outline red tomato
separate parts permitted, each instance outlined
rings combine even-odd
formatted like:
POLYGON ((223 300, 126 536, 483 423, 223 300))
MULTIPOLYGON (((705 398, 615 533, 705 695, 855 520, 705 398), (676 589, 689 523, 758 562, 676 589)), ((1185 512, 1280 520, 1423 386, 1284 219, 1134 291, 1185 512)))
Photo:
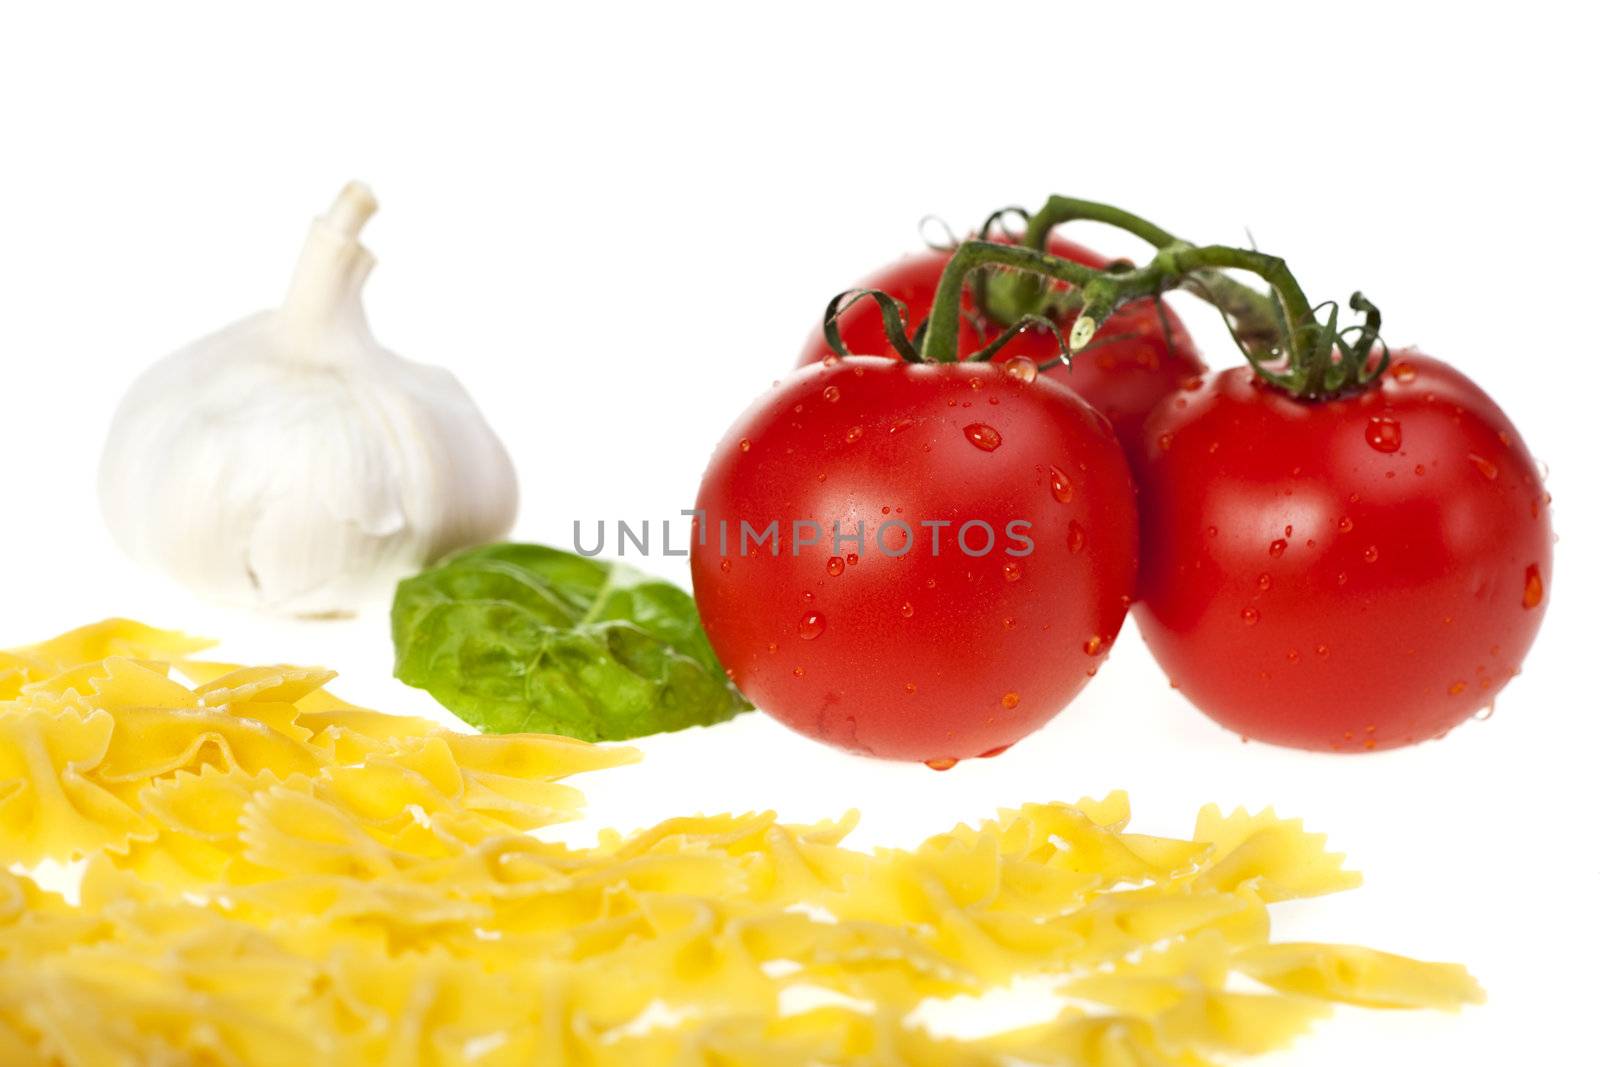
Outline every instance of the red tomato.
POLYGON ((1245 737, 1302 748, 1351 752, 1397 747, 1441 735, 1491 702, 1518 669, 1546 610, 1553 541, 1542 478, 1520 436, 1488 396, 1452 367, 1414 352, 1401 352, 1376 385, 1356 395, 1321 403, 1295 400, 1240 367, 1214 374, 1154 410, 1139 457, 1142 540, 1140 632, 1176 687, 1206 714, 1245 737))
POLYGON ((1072 393, 1042 376, 1030 381, 1031 364, 919 364, 865 357, 830 361, 800 370, 742 414, 714 452, 697 501, 703 516, 691 558, 696 601, 713 647, 734 681, 755 704, 799 732, 856 752, 946 766, 955 759, 994 754, 1045 723, 1089 681, 1117 636, 1134 588, 1136 519, 1126 463, 1107 422, 1072 393), (741 545, 742 523, 758 534, 776 520, 778 545, 741 545), (846 539, 864 530, 864 541, 834 541, 835 523, 846 539))
MULTIPOLYGON (((1181 321, 1168 309, 1166 316, 1172 342, 1169 347, 1155 303, 1144 299, 1121 308, 1097 332, 1096 344, 1068 365, 1055 367, 1046 373, 1069 387, 1109 418, 1126 450, 1137 450, 1142 420, 1158 401, 1206 369, 1181 321)), ((879 289, 906 303, 911 333, 929 314, 938 280, 951 252, 924 249, 858 282, 857 288, 879 289)), ((891 352, 883 333, 881 314, 873 302, 863 300, 840 317, 841 336, 852 354, 883 354, 891 352)), ((1056 357, 1059 344, 1050 332, 1032 327, 1011 340, 997 359, 1026 356, 1041 364, 1056 357)), ((958 342, 960 356, 972 355, 1004 330, 990 322, 976 325, 965 315, 958 342)), ((1108 260, 1067 240, 1051 238, 1050 254, 1101 269, 1108 260)), ((798 364, 816 363, 831 353, 819 324, 807 339, 798 364)), ((964 297, 963 308, 971 314, 975 307, 969 291, 964 297)))

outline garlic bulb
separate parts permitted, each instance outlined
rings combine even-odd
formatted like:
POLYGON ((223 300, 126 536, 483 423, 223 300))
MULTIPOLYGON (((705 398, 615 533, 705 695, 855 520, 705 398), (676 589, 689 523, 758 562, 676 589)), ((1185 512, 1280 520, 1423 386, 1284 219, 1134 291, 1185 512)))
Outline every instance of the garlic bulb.
POLYGON ((99 489, 103 512, 114 537, 132 557, 213 598, 296 615, 344 614, 391 590, 396 580, 456 548, 499 538, 510 528, 518 505, 515 475, 504 447, 453 374, 408 361, 377 345, 369 329, 359 295, 375 260, 356 238, 377 205, 367 187, 353 182, 312 226, 283 307, 243 319, 156 363, 135 382, 113 420, 101 464, 99 489))

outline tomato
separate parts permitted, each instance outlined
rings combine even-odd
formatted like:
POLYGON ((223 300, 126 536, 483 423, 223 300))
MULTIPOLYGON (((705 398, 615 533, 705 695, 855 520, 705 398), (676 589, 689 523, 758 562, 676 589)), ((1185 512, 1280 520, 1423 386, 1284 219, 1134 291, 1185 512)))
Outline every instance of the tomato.
MULTIPOLYGON (((1067 366, 1055 366, 1046 373, 1075 391, 1110 420, 1125 448, 1137 448, 1142 421, 1153 406, 1183 383, 1206 370, 1185 327, 1169 309, 1166 314, 1171 345, 1154 301, 1141 300, 1123 307, 1098 329, 1096 343, 1067 366)), ((941 272, 952 253, 924 249, 860 281, 857 288, 880 289, 906 304, 910 333, 928 316, 941 272)), ((869 301, 861 301, 840 316, 841 335, 851 353, 887 353, 880 311, 869 301)), ((1049 331, 1032 327, 1012 339, 997 359, 1025 356, 1043 364, 1058 355, 1058 342, 1049 331)), ((963 357, 979 350, 1004 330, 993 323, 975 323, 968 318, 962 323, 958 350, 963 357)), ((1107 266, 1107 259, 1072 242, 1052 237, 1048 250, 1051 254, 1099 269, 1107 266)), ((831 353, 819 324, 801 349, 800 366, 819 361, 831 353)), ((970 291, 962 300, 965 311, 975 311, 970 291)))
POLYGON ((1319 402, 1293 399, 1241 367, 1214 374, 1164 402, 1151 414, 1135 465, 1140 470, 1142 538, 1140 632, 1178 690, 1213 719, 1248 738, 1309 749, 1349 752, 1391 748, 1439 736, 1487 705, 1518 670, 1546 610, 1553 540, 1542 478, 1520 436, 1490 398, 1457 370, 1416 352, 1400 352, 1375 385, 1355 395, 1319 402))
POLYGON ((1137 523, 1128 468, 1107 421, 1071 392, 1032 370, 1032 364, 915 364, 857 356, 804 367, 744 412, 714 451, 698 497, 698 535, 690 551, 695 596, 710 642, 735 683, 759 707, 797 731, 857 753, 948 766, 953 760, 995 753, 1042 725, 1078 693, 1100 665, 1119 632, 1135 583, 1137 523), (772 545, 743 542, 744 524, 757 535, 776 522, 772 545))

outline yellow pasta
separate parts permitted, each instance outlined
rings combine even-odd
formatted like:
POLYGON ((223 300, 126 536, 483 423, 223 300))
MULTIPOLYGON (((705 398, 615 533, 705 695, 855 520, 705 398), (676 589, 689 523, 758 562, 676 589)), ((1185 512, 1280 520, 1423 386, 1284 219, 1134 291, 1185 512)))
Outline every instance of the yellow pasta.
POLYGON ((570 1064, 576 1067, 1045 1064, 1090 1067, 1191 1067, 1283 1046, 1338 1002, 1384 1008, 1453 1008, 1482 998, 1466 970, 1349 946, 1270 942, 1269 904, 1353 887, 1359 881, 1315 834, 1270 813, 1201 811, 1192 840, 1130 834, 1127 796, 1023 806, 904 849, 853 850, 843 843, 856 818, 798 827, 765 812, 673 818, 633 835, 602 831, 594 848, 569 848, 529 832, 577 815, 583 798, 564 778, 633 761, 633 751, 535 735, 481 737, 352 706, 325 691, 332 671, 281 666, 249 667, 190 659, 206 642, 115 619, 0 657, 0 866, 85 860, 76 902, 42 889, 26 875, 0 870, 0 1064, 57 1065, 187 1064, 417 1067, 570 1064), (1059 1015, 1033 1026, 960 1040, 923 1025, 945 998, 989 995, 1019 980, 1046 981, 1064 997, 1059 1015))

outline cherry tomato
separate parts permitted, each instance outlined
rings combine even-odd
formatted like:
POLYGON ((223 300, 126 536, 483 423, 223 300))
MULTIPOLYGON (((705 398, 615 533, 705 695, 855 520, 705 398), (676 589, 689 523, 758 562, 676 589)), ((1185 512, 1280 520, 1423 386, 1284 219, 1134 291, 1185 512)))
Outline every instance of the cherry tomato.
POLYGON ((1127 466, 1106 419, 1025 361, 997 364, 920 364, 861 357, 829 360, 798 371, 744 412, 715 450, 699 494, 699 534, 690 552, 696 601, 712 645, 736 684, 756 705, 801 733, 859 753, 947 766, 956 759, 994 754, 1045 723, 1079 692, 1100 665, 1120 630, 1135 583, 1137 521, 1127 466), (745 544, 745 523, 757 535, 771 523, 778 527, 772 544, 745 544))
POLYGON ((1400 746, 1439 736, 1487 705, 1518 670, 1547 608, 1553 541, 1544 487, 1534 461, 1510 421, 1483 391, 1450 366, 1414 352, 1400 352, 1376 384, 1355 395, 1318 403, 1293 399, 1241 367, 1214 374, 1164 402, 1149 417, 1139 467, 1142 536, 1140 632, 1176 687, 1206 714, 1244 737, 1308 749, 1356 752, 1400 746))
MULTIPOLYGON (((1169 309, 1165 332, 1155 302, 1144 299, 1121 308, 1097 332, 1096 343, 1066 366, 1055 366, 1045 373, 1071 388, 1109 419, 1126 449, 1137 449, 1143 419, 1158 401, 1206 369, 1185 327, 1169 309)), ((914 253, 862 280, 856 288, 880 289, 905 303, 911 333, 929 314, 939 276, 952 253, 932 249, 914 253)), ((851 353, 888 353, 879 310, 871 301, 861 301, 840 316, 841 336, 851 353)), ((1042 364, 1058 355, 1058 342, 1048 331, 1031 327, 1012 339, 997 359, 1026 356, 1042 364)), ((977 351, 1004 331, 1003 326, 976 321, 970 287, 962 302, 966 312, 959 336, 959 353, 964 357, 977 351)), ((1104 268, 1109 261, 1080 245, 1058 238, 1049 240, 1049 253, 1096 268, 1104 268)), ((798 364, 816 363, 832 353, 819 324, 805 342, 798 364)))

